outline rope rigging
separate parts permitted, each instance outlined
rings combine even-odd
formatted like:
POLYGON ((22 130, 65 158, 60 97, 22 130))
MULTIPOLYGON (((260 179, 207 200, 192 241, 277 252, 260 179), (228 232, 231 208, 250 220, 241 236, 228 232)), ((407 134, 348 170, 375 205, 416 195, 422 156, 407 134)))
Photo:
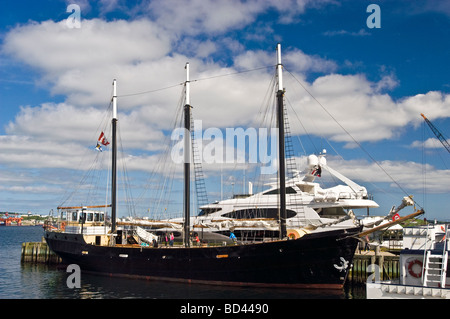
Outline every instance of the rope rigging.
MULTIPOLYGON (((110 205, 110 183, 111 167, 108 137, 110 138, 111 127, 112 101, 109 104, 103 115, 99 125, 94 134, 90 140, 95 141, 100 134, 105 144, 100 146, 100 137, 96 148, 94 142, 91 147, 85 148, 84 153, 81 155, 82 159, 78 167, 74 172, 85 171, 74 188, 67 187, 61 201, 60 207, 65 206, 65 203, 71 203, 81 206, 94 206, 98 204, 100 199, 103 197, 105 207, 110 205)), ((125 204, 129 216, 135 216, 133 199, 129 180, 122 141, 120 131, 120 122, 118 128, 118 142, 120 153, 119 161, 123 169, 119 170, 124 197, 124 200, 120 202, 125 204)))
MULTIPOLYGON (((137 200, 155 219, 166 218, 167 208, 178 199, 173 199, 174 187, 179 185, 174 183, 174 179, 179 176, 180 168, 174 165, 171 155, 175 142, 168 134, 164 134, 164 150, 158 155, 151 156, 150 161, 155 160, 149 177, 140 195, 134 201, 131 189, 125 160, 122 161, 124 191, 128 211, 130 216, 136 216, 137 200)), ((91 165, 83 176, 75 191, 68 195, 62 204, 76 200, 83 204, 88 202, 88 199, 76 199, 74 193, 88 189, 86 198, 97 198, 99 185, 106 179, 107 185, 100 188, 104 190, 108 188, 109 175, 94 177, 93 170, 107 171, 104 156, 107 152, 97 152, 91 165)), ((276 75, 274 74, 261 104, 258 114, 259 122, 256 127, 273 128, 277 126, 275 112, 276 106, 275 99, 276 75)), ((371 155, 337 120, 303 84, 296 76, 284 67, 287 72, 325 112, 351 139, 386 175, 396 186, 408 196, 408 194, 403 188, 371 155)), ((172 131, 182 126, 184 99, 184 91, 183 89, 176 107, 172 125, 172 131)), ((273 65, 191 80, 192 83, 261 70, 275 67, 273 65)), ((184 85, 184 82, 157 89, 119 95, 120 98, 153 93, 184 85)), ((293 112, 314 147, 311 137, 302 122, 290 100, 285 96, 285 114, 287 115, 288 109, 293 112)), ((259 174, 256 169, 250 174, 254 174, 255 188, 262 187, 274 176, 259 174)), ((108 121, 104 119, 111 111, 111 102, 105 117, 96 132, 108 131, 108 121)), ((292 161, 289 174, 293 175, 292 171, 296 165, 293 150, 289 157, 292 161)), ((306 150, 298 134, 294 134, 297 138, 305 156, 306 150)), ((197 194, 204 194, 204 183, 196 188, 197 194)), ((83 159, 92 159, 92 154, 84 154, 83 159)), ((122 145, 122 141, 119 135, 121 153, 125 154, 122 145)), ((327 142, 337 155, 341 157, 333 146, 327 142)), ((245 177, 247 168, 251 166, 246 164, 243 172, 245 177)), ((291 139, 293 134, 286 134, 286 138, 291 139)), ((197 198, 199 206, 205 203, 197 198)), ((237 170, 238 164, 235 160, 234 170, 237 170)), ((254 213, 248 211, 249 217, 254 213)), ((89 148, 85 153, 92 152, 89 148)), ((263 165, 259 160, 257 165, 263 165)), ((106 195, 106 203, 108 200, 108 195, 106 195)))
MULTIPOLYGON (((74 172, 84 171, 75 188, 67 187, 61 201, 60 206, 65 206, 65 203, 71 202, 81 206, 84 206, 98 203, 93 202, 100 198, 99 194, 108 189, 109 177, 107 173, 110 170, 107 152, 96 151, 93 143, 92 147, 86 148, 80 158, 82 158, 74 172)), ((109 121, 112 111, 112 102, 110 102, 97 129, 89 140, 96 141, 101 131, 102 132, 109 132, 111 129, 111 124, 109 121)))
MULTIPOLYGON (((191 83, 196 82, 224 77, 234 75, 252 72, 256 71, 273 67, 273 65, 269 66, 265 66, 252 69, 234 72, 218 75, 202 78, 198 79, 190 80, 191 83)), ((116 97, 127 97, 153 93, 165 90, 184 85, 184 81, 180 83, 161 88, 139 92, 132 93, 119 95, 116 97)))
MULTIPOLYGON (((409 196, 409 193, 389 174, 382 166, 362 145, 354 136, 340 124, 337 120, 323 105, 303 84, 295 75, 290 72, 291 71, 286 70, 292 77, 304 90, 325 112, 352 140, 371 160, 371 161, 377 165, 394 184, 407 196, 409 196)), ((416 206, 423 208, 415 200, 414 202, 416 206)))

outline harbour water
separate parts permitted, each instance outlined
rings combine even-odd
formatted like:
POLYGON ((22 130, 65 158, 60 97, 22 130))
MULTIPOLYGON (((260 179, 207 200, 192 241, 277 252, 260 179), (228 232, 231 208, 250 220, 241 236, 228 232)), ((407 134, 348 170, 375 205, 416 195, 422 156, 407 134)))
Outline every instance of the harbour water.
POLYGON ((81 288, 68 288, 67 279, 70 274, 61 266, 38 264, 22 264, 20 260, 21 256, 21 242, 40 242, 43 235, 43 228, 39 226, 12 226, 10 227, 0 227, 0 299, 157 299, 202 300, 200 299, 267 300, 308 299, 365 299, 365 286, 348 286, 341 290, 326 290, 270 289, 230 287, 172 283, 120 278, 94 275, 81 273, 81 288))

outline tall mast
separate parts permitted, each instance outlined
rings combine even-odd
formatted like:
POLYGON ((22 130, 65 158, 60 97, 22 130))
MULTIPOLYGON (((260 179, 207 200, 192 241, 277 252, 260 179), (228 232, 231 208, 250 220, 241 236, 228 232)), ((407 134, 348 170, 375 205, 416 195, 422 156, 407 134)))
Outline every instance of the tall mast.
POLYGON ((189 63, 186 63, 185 69, 186 69, 185 95, 184 118, 185 129, 184 144, 184 238, 185 248, 190 246, 189 236, 190 228, 190 162, 191 158, 190 127, 190 91, 189 68, 189 63))
POLYGON ((116 179, 116 174, 117 166, 116 168, 117 158, 117 147, 116 143, 117 139, 116 137, 117 121, 117 98, 116 83, 116 79, 113 79, 113 96, 112 100, 113 104, 112 125, 112 175, 111 198, 112 201, 111 206, 111 217, 112 223, 111 230, 111 234, 116 231, 116 206, 117 202, 116 195, 117 184, 116 179))
POLYGON ((281 239, 286 237, 286 199, 285 176, 285 145, 284 122, 284 109, 283 100, 284 94, 282 76, 281 51, 281 44, 277 44, 277 72, 278 80, 277 103, 277 119, 279 131, 279 172, 280 194, 280 233, 279 237, 281 239))

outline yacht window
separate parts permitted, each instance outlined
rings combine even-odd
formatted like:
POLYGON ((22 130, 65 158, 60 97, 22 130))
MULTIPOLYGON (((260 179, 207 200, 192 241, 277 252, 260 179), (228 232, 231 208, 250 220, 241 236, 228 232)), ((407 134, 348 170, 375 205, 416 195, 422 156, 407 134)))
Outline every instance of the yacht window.
POLYGON ((72 212, 72 221, 77 221, 78 219, 78 212, 76 211, 74 212, 72 212))
POLYGON ((305 193, 314 194, 314 187, 316 186, 312 185, 302 184, 297 184, 297 185, 300 189, 301 191, 305 193))
POLYGON ((199 216, 203 216, 211 214, 222 210, 220 209, 222 208, 218 207, 216 208, 207 208, 201 209, 201 210, 198 215, 199 216))
MULTIPOLYGON (((279 189, 276 189, 269 191, 263 194, 266 195, 271 195, 278 194, 280 193, 279 189)), ((294 194, 296 193, 295 189, 292 188, 294 187, 287 187, 286 190, 286 194, 294 194)))
MULTIPOLYGON (((270 208, 260 209, 257 208, 253 209, 246 209, 234 211, 223 215, 225 217, 236 219, 242 219, 263 218, 268 218, 277 219, 278 217, 278 208, 270 208)), ((287 218, 291 218, 295 216, 296 215, 295 211, 290 210, 286 210, 287 218)))
POLYGON ((316 209, 316 212, 322 217, 329 217, 327 218, 339 217, 347 215, 347 214, 342 207, 327 207, 329 208, 324 208, 316 209))
POLYGON ((93 213, 87 213, 87 221, 88 221, 92 222, 93 220, 93 213))
POLYGON ((104 214, 102 213, 94 213, 94 220, 95 222, 99 222, 100 220, 100 222, 104 221, 104 214))

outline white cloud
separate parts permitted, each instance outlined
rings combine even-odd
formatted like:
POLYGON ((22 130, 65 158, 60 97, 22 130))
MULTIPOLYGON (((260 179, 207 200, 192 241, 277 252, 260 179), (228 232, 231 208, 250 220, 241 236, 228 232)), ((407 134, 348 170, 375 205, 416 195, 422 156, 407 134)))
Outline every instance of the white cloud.
MULTIPOLYGON (((191 63, 191 78, 201 79, 275 64, 275 52, 258 51, 245 51, 234 58, 232 67, 224 67, 208 59, 204 61, 199 59, 217 51, 216 42, 195 40, 200 50, 196 55, 200 58, 191 58, 171 52, 175 38, 154 22, 143 19, 129 22, 121 20, 108 22, 97 19, 84 20, 81 29, 68 29, 63 21, 58 23, 47 21, 20 26, 10 31, 5 38, 3 51, 43 72, 43 78, 49 83, 52 93, 67 95, 66 105, 33 107, 24 107, 14 123, 9 123, 7 133, 39 136, 50 136, 55 130, 60 133, 54 140, 75 138, 79 141, 88 141, 88 127, 93 127, 103 113, 95 109, 106 107, 111 96, 111 82, 113 78, 118 78, 119 108, 124 131, 133 147, 140 146, 147 150, 158 149, 157 141, 162 135, 155 132, 161 129, 171 129, 181 87, 156 93, 120 97, 132 93, 137 93, 171 86, 184 80, 184 65, 189 59, 191 63)), ((419 123, 418 114, 425 110, 429 117, 445 117, 450 103, 450 97, 439 92, 430 92, 395 101, 382 91, 393 88, 399 84, 394 75, 383 76, 379 82, 369 82, 363 74, 349 75, 336 74, 337 66, 335 62, 306 54, 298 49, 283 49, 283 63, 327 110, 344 127, 359 141, 378 141, 396 136, 405 125, 419 123), (319 77, 310 84, 303 80, 308 72, 332 73, 319 77)), ((230 127, 252 123, 254 115, 258 113, 273 70, 261 70, 233 77, 223 77, 209 81, 200 81, 192 84, 192 102, 194 106, 194 117, 204 120, 205 126, 230 127)), ((326 136, 337 141, 352 142, 351 138, 325 114, 313 99, 305 93, 288 89, 287 96, 295 107, 304 109, 303 117, 310 120, 305 123, 308 132, 326 136)), ((161 20, 169 11, 181 16, 188 13, 164 1, 155 13, 161 20)), ((244 5, 239 2, 212 2, 205 3, 199 14, 210 5, 217 5, 231 10, 232 5, 244 5)), ((253 5, 262 4, 267 7, 273 5, 266 2, 253 1, 246 4, 247 11, 257 13, 253 5)), ((222 26, 219 20, 216 28, 229 29, 237 21, 232 19, 222 26)), ((214 15, 209 16, 195 22, 207 27, 214 15)), ((283 11, 289 2, 284 2, 274 6, 283 11)), ((191 9, 200 7, 202 2, 192 1, 191 9)), ((302 2, 299 11, 303 10, 307 2, 302 2)), ((301 133, 299 128, 293 133, 301 133)))
MULTIPOLYGON (((32 23, 14 28, 5 37, 2 51, 20 61, 43 73, 42 81, 49 85, 52 93, 67 95, 68 101, 82 105, 97 105, 104 102, 110 96, 112 79, 118 78, 129 69, 136 69, 141 67, 147 71, 149 67, 155 67, 153 62, 161 59, 162 63, 170 50, 171 36, 150 21, 146 20, 127 21, 119 20, 108 22, 97 19, 83 20, 81 29, 68 29, 64 21, 59 22, 47 21, 39 23, 32 23)), ((152 73, 148 73, 144 81, 144 77, 140 77, 134 82, 142 81, 147 84, 152 73)), ((122 83, 130 83, 122 78, 122 83)), ((163 79, 159 78, 161 84, 164 84, 163 79)))
POLYGON ((46 103, 38 107, 22 107, 20 113, 17 114, 14 122, 10 122, 6 128, 6 132, 11 135, 29 136, 42 141, 50 141, 62 143, 73 142, 79 142, 96 141, 95 131, 102 123, 106 124, 106 110, 102 111, 92 108, 81 110, 71 105, 64 103, 58 104, 46 103))
MULTIPOLYGON (((413 144, 412 142, 411 147, 416 148, 420 148, 418 149, 425 148, 430 149, 441 148, 443 147, 442 143, 436 138, 428 138, 427 140, 423 141, 413 141, 413 144)), ((449 143, 450 143, 450 141, 446 141, 449 143)))
MULTIPOLYGON (((17 27, 6 35, 3 51, 43 72, 43 78, 47 80, 53 93, 68 96, 65 103, 23 107, 14 122, 9 123, 6 129, 7 133, 55 141, 72 141, 87 144, 95 140, 98 128, 105 115, 104 110, 111 99, 111 84, 113 77, 118 79, 119 121, 124 141, 129 149, 158 150, 163 148, 164 137, 161 130, 172 130, 182 88, 181 83, 185 79, 184 66, 188 59, 191 64, 191 79, 211 79, 192 82, 191 91, 194 118, 203 120, 204 127, 230 127, 260 125, 255 119, 259 113, 274 69, 265 69, 233 76, 219 76, 275 64, 275 51, 245 51, 235 57, 231 67, 226 67, 209 59, 200 60, 217 50, 214 42, 196 40, 202 48, 195 59, 171 52, 172 40, 161 27, 148 20, 108 22, 95 19, 83 21, 81 30, 67 29, 64 24, 48 21, 17 27), (172 88, 148 94, 132 94, 166 88, 172 88)), ((335 62, 316 56, 308 55, 296 48, 283 49, 283 64, 296 78, 285 72, 286 96, 298 112, 302 112, 303 123, 309 133, 325 136, 335 141, 352 142, 351 138, 321 108, 298 84, 297 79, 358 142, 379 141, 397 136, 405 126, 411 123, 417 125, 421 120, 417 115, 425 111, 430 118, 448 116, 446 111, 450 105, 450 97, 440 92, 430 92, 394 101, 384 90, 393 88, 399 83, 393 74, 384 76, 377 82, 370 82, 363 74, 343 75, 335 73, 338 67, 335 62), (311 83, 304 81, 308 72, 318 72, 327 74, 317 78, 311 83)), ((293 125, 293 133, 304 133, 299 125, 293 125)))
POLYGON ((39 23, 33 23, 17 27, 10 31, 5 38, 4 52, 14 54, 16 58, 47 72, 63 72, 70 69, 87 68, 111 64, 116 65, 124 63, 133 63, 150 60, 164 56, 169 51, 171 37, 160 28, 148 20, 141 20, 129 21, 119 20, 108 22, 97 19, 83 20, 82 27, 78 29, 72 29, 67 27, 64 20, 60 22, 46 21, 39 23))
POLYGON ((364 160, 340 160, 336 158, 328 159, 328 165, 329 165, 344 175, 351 179, 360 181, 360 183, 368 188, 375 187, 366 183, 388 183, 394 189, 399 190, 398 184, 406 191, 410 191, 416 193, 422 193, 424 186, 422 178, 424 171, 426 171, 426 191, 433 193, 446 193, 450 192, 450 170, 446 169, 440 169, 428 164, 423 165, 419 163, 404 161, 381 161, 377 164, 373 162, 369 162, 364 160))
MULTIPOLYGON (((216 0, 205 1, 203 0, 194 0, 184 1, 182 6, 177 0, 151 1, 147 8, 149 13, 153 16, 158 24, 171 31, 179 35, 218 34, 231 30, 243 27, 255 21, 257 15, 264 12, 271 7, 275 7, 279 10, 284 10, 287 3, 292 4, 293 1, 281 1, 253 0, 244 2, 237 0, 224 1, 216 0)), ((297 12, 298 6, 291 6, 292 10, 297 12)))
MULTIPOLYGON (((317 72, 333 72, 338 68, 334 61, 327 60, 317 56, 308 55, 296 48, 286 50, 282 49, 282 64, 289 68, 289 71, 302 73, 317 72)), ((247 51, 234 59, 234 66, 238 68, 247 69, 252 69, 264 66, 275 65, 276 61, 275 51, 263 51, 260 50, 256 51, 247 51)))
POLYGON ((381 80, 376 83, 375 90, 376 92, 380 92, 383 90, 391 90, 398 86, 399 84, 399 82, 395 75, 391 74, 392 75, 387 75, 383 76, 381 80))
MULTIPOLYGON (((11 155, 20 150, 28 151, 32 148, 44 152, 48 148, 50 153, 56 149, 59 153, 64 150, 63 155, 78 154, 82 148, 94 148, 101 130, 107 134, 107 138, 111 139, 110 130, 111 109, 100 110, 93 108, 78 109, 72 105, 64 103, 58 104, 47 103, 39 107, 24 107, 16 117, 14 122, 10 122, 6 128, 7 136, 1 136, 3 143, 0 148, 10 145, 5 151, 11 155)), ((165 117, 169 122, 174 120, 168 118, 172 113, 158 107, 134 109, 130 114, 118 113, 118 124, 120 136, 126 144, 122 146, 125 150, 138 149, 149 151, 161 150, 164 146, 165 139, 160 126, 156 126, 157 121, 164 121, 165 117)), ((42 156, 37 156, 32 163, 38 167, 40 162, 45 167, 53 162, 46 159, 42 156)), ((62 166, 70 168, 73 162, 68 160, 66 165, 62 166)), ((9 155, 4 158, 11 158, 9 155)))
POLYGON ((334 0, 250 0, 245 1, 237 0, 229 0, 225 1, 219 0, 185 0, 181 6, 178 0, 156 0, 158 1, 145 2, 140 6, 140 10, 146 12, 160 25, 179 36, 186 35, 192 36, 203 34, 216 35, 247 26, 254 22, 259 15, 265 13, 270 10, 274 10, 279 13, 278 22, 285 24, 289 24, 298 21, 300 15, 304 13, 307 8, 318 8, 323 7, 329 4, 335 4, 334 0))
POLYGON ((250 1, 244 4, 240 1, 215 1, 191 0, 183 2, 183 4, 175 0, 153 1, 148 4, 147 10, 155 19, 155 21, 166 29, 176 34, 185 34, 190 35, 220 33, 233 28, 241 27, 254 21, 256 14, 264 10, 257 1, 250 1))
MULTIPOLYGON (((352 138, 344 131, 342 127, 358 142, 371 141, 380 141, 398 136, 406 126, 411 124, 417 126, 421 121, 420 113, 425 109, 434 117, 447 118, 450 105, 450 95, 439 92, 430 92, 409 97, 396 101, 387 94, 380 92, 382 88, 391 87, 397 84, 394 79, 384 77, 378 82, 370 82, 363 74, 349 75, 331 74, 317 78, 311 85, 303 80, 302 85, 314 96, 315 100, 303 90, 295 90, 290 98, 292 104, 299 108, 297 112, 301 111, 303 124, 309 133, 325 136, 335 141, 348 142, 353 142, 352 138), (328 111, 326 113, 317 101, 328 111)), ((299 125, 294 133, 304 133, 299 125)), ((300 74, 297 78, 301 78, 300 74)))
POLYGON ((423 121, 423 118, 419 115, 423 113, 432 121, 437 118, 446 118, 450 115, 448 111, 450 108, 450 94, 445 94, 441 92, 435 91, 431 91, 425 94, 420 94, 402 99, 399 103, 405 111, 406 111, 404 115, 411 120, 412 124, 416 127, 420 125, 423 121))
POLYGON ((5 187, 0 185, 0 190, 5 191, 23 193, 39 193, 37 194, 44 193, 53 192, 57 189, 46 186, 9 186, 5 187))
POLYGON ((333 31, 327 31, 323 33, 323 35, 328 36, 339 36, 343 35, 356 36, 367 36, 371 35, 370 33, 366 31, 367 30, 363 28, 356 32, 354 31, 341 30, 333 31))
POLYGON ((16 167, 35 168, 84 168, 79 165, 84 159, 85 151, 78 145, 72 142, 60 143, 50 140, 41 140, 23 136, 10 135, 8 136, 0 136, 0 164, 16 167))
POLYGON ((216 43, 210 40, 202 41, 195 39, 187 39, 181 43, 178 47, 180 51, 190 55, 190 56, 194 56, 200 58, 206 58, 210 56, 215 53, 218 49, 216 43))

